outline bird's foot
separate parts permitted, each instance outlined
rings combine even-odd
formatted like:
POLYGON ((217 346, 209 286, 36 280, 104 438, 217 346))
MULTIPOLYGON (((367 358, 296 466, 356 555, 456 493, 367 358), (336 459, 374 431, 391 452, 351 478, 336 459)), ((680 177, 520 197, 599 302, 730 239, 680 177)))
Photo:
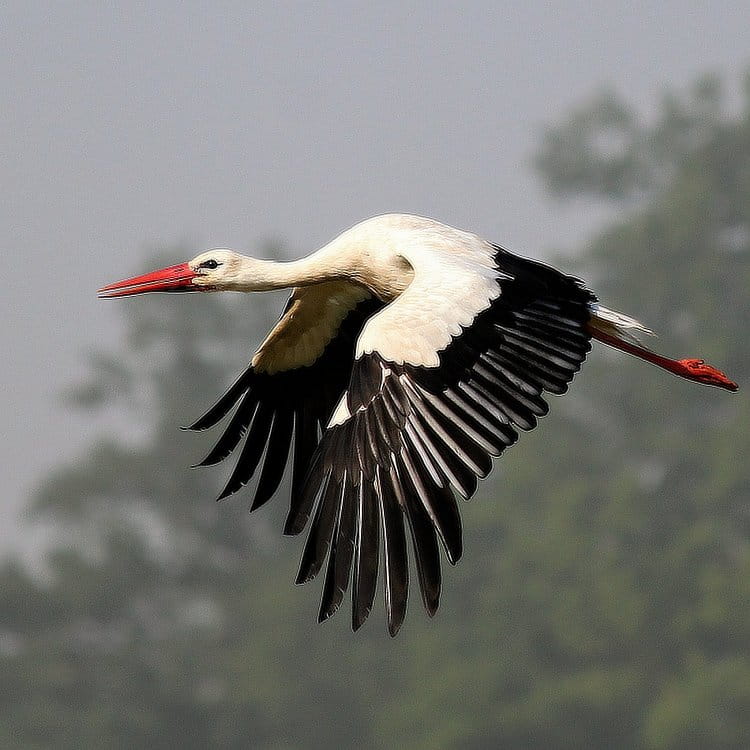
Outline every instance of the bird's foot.
POLYGON ((687 358, 675 362, 679 367, 681 371, 675 369, 675 373, 684 377, 701 383, 726 389, 733 392, 738 390, 738 385, 727 377, 725 373, 706 363, 701 359, 687 358))

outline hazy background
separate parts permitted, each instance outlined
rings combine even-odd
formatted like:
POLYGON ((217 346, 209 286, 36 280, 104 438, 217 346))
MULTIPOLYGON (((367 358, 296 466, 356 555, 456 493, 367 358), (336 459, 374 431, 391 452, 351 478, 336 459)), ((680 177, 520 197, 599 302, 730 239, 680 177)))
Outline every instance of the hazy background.
POLYGON ((704 355, 746 386, 750 228, 750 90, 747 3, 643 3, 391 3, 371 4, 231 3, 70 4, 5 2, 0 11, 0 153, 3 296, 3 500, 0 511, 0 641, 0 747, 226 747, 597 748, 629 750, 744 750, 750 743, 750 493, 748 397, 696 387, 599 348, 545 423, 505 456, 464 513, 466 555, 460 566, 446 570, 443 603, 435 620, 426 619, 415 597, 399 638, 387 638, 380 600, 364 629, 352 635, 345 612, 320 628, 315 622, 319 585, 292 586, 301 542, 280 537, 283 500, 249 516, 243 494, 220 506, 212 502, 226 471, 187 471, 211 440, 176 430, 207 406, 248 358, 283 304, 284 295, 160 297, 104 302, 94 296, 98 286, 220 245, 269 256, 307 254, 359 219, 389 210, 430 215, 581 274, 614 306, 642 317, 662 333, 659 345, 672 355, 704 355), (18 557, 44 562, 42 579, 17 563, 18 557))
POLYGON ((748 59, 747 3, 655 2, 553 2, 244 3, 60 3, 5 0, 0 21, 0 73, 4 105, 0 110, 0 178, 4 187, 0 216, 5 276, 2 309, 4 447, 2 453, 5 498, 0 509, 4 545, 15 543, 13 517, 42 470, 74 454, 101 427, 59 408, 58 393, 80 375, 83 351, 120 335, 117 306, 95 300, 97 286, 142 270, 151 250, 183 241, 191 248, 227 246, 250 251, 265 240, 282 240, 292 254, 307 254, 359 219, 391 210, 422 213, 473 230, 526 253, 543 257, 551 247, 575 247, 601 214, 578 205, 560 208, 546 199, 528 164, 540 126, 601 85, 612 85, 647 112, 653 108, 662 87, 685 85, 704 72, 737 73, 748 59))

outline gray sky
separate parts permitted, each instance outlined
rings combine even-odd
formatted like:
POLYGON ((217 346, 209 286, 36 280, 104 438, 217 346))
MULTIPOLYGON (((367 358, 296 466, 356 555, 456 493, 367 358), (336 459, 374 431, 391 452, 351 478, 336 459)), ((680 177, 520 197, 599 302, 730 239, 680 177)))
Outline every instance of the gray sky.
MULTIPOLYGON (((4 442, 0 545, 13 544, 17 533, 12 519, 37 478, 50 467, 75 457, 104 426, 62 409, 58 393, 85 373, 84 352, 121 336, 117 304, 96 301, 97 286, 143 270, 150 250, 185 240, 197 248, 222 245, 249 251, 268 238, 281 239, 298 255, 309 252, 361 218, 391 210, 421 213, 473 230, 526 254, 543 255, 551 247, 573 247, 596 226, 596 214, 550 204, 528 166, 541 124, 559 119, 566 109, 604 84, 613 85, 629 100, 649 110, 664 86, 683 87, 705 71, 734 77, 749 64, 747 2, 652 1, 450 2, 313 3, 181 2, 162 0, 126 3, 4 1, 0 18, 0 176, 4 194, 0 209, 4 284, 2 312, 4 442)), ((201 405, 186 405, 189 416, 201 405)))

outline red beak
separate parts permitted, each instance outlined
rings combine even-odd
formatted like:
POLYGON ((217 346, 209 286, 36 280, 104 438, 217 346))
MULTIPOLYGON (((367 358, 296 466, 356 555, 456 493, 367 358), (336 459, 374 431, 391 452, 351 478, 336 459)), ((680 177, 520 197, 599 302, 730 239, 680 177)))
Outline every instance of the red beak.
POLYGON ((97 291, 100 298, 112 298, 129 296, 151 292, 180 292, 197 291, 197 288, 192 286, 192 282, 196 275, 186 262, 139 276, 127 279, 105 286, 97 291))

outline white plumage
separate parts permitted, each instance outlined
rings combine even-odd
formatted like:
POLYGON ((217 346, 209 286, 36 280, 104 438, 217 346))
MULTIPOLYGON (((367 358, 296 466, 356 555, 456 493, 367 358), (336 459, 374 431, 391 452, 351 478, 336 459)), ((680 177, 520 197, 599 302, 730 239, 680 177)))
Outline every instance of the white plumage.
POLYGON ((234 493, 259 474, 252 508, 258 508, 276 493, 292 450, 292 491, 285 533, 297 534, 311 522, 297 582, 309 581, 326 565, 320 620, 332 615, 351 586, 353 628, 359 628, 372 607, 381 555, 389 632, 395 635, 405 615, 409 583, 405 522, 410 531, 420 590, 428 614, 437 610, 441 586, 439 543, 452 564, 462 556, 461 522, 455 495, 470 498, 498 455, 547 412, 546 393, 563 394, 588 353, 592 337, 691 380, 736 391, 737 385, 701 360, 671 360, 642 347, 633 334, 650 331, 634 319, 603 307, 581 282, 543 264, 520 258, 474 235, 422 217, 396 214, 372 218, 351 228, 313 255, 287 264, 258 260, 227 250, 207 251, 192 261, 103 287, 101 297, 117 297, 152 292, 217 291, 257 291, 293 287, 286 309, 237 381, 192 428, 204 430, 229 417, 222 436, 201 464, 216 464, 238 448, 238 459, 220 498, 234 493))

